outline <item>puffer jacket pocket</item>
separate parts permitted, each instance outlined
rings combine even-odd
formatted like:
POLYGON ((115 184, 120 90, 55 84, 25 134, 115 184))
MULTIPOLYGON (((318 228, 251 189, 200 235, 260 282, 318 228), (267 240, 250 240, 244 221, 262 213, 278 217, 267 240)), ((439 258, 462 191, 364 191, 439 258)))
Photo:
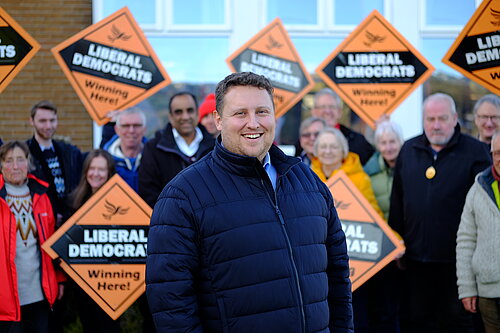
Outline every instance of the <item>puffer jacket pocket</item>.
POLYGON ((229 333, 229 329, 227 320, 225 308, 224 303, 220 295, 217 295, 217 303, 218 309, 220 316, 221 323, 222 329, 222 333, 229 333))

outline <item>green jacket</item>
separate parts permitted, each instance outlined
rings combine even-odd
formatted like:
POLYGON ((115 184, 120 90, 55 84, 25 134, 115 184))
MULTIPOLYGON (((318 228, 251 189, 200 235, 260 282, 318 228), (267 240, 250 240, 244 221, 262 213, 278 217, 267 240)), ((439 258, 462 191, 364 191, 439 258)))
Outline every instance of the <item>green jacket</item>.
POLYGON ((381 152, 377 152, 373 154, 364 167, 365 172, 369 175, 372 185, 375 196, 377 200, 378 204, 382 211, 386 220, 388 219, 391 192, 392 188, 393 178, 393 169, 388 167, 380 153, 381 152))

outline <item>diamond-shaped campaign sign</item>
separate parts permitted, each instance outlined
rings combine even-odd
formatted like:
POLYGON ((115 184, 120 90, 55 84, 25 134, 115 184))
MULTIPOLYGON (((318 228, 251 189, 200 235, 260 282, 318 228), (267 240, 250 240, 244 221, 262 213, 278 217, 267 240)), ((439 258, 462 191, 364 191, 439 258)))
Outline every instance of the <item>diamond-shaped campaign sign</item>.
POLYGON ((496 94, 500 94, 500 1, 484 0, 475 12, 442 60, 442 62, 448 65, 470 79, 483 86, 496 94))
POLYGON ((377 213, 370 204, 343 171, 339 171, 332 177, 326 183, 330 190, 334 199, 336 209, 346 237, 347 247, 349 257, 350 275, 353 291, 360 286, 393 260, 396 255, 405 249, 394 232, 388 225, 377 213))
POLYGON ((109 111, 125 109, 136 104, 172 82, 144 34, 128 9, 124 8, 87 28, 53 48, 52 52, 90 115, 97 124, 102 125, 110 120, 105 116, 109 111))
POLYGON ((43 249, 54 259, 60 258, 60 264, 63 269, 111 318, 116 319, 145 291, 145 271, 147 239, 151 209, 120 176, 116 174, 105 184, 64 224, 42 245, 43 249))
POLYGON ((5 88, 18 73, 36 53, 40 49, 40 45, 3 9, 0 6, 0 94, 5 88))
POLYGON ((316 72, 326 84, 336 91, 339 95, 360 118, 373 128, 377 120, 383 115, 390 115, 395 109, 407 96, 430 76, 435 68, 375 9, 358 26, 317 68, 316 72))
POLYGON ((269 24, 225 60, 232 72, 253 72, 267 77, 273 85, 274 89, 275 117, 277 118, 283 115, 301 99, 314 85, 313 81, 302 62, 289 36, 280 19, 278 17, 269 24))

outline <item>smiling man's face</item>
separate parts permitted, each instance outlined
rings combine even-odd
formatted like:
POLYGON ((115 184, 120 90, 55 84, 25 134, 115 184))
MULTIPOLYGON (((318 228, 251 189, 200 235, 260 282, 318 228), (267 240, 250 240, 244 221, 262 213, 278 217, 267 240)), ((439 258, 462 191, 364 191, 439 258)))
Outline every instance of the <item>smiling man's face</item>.
POLYGON ((222 142, 225 148, 234 153, 247 156, 257 157, 261 162, 269 150, 273 142, 275 134, 275 121, 273 103, 270 95, 266 90, 251 86, 234 86, 229 89, 224 98, 223 110, 219 110, 220 113, 215 113, 215 120, 217 128, 221 133, 222 142))

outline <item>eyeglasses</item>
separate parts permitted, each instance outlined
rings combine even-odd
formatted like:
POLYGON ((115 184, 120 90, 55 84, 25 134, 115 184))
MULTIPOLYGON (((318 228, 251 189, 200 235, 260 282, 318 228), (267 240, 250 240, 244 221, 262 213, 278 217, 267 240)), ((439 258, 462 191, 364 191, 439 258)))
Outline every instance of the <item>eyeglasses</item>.
POLYGON ((492 121, 493 122, 499 122, 500 120, 500 116, 498 115, 491 115, 493 116, 485 115, 481 115, 477 114, 476 116, 479 120, 483 121, 487 121, 488 119, 492 121))
POLYGON ((325 105, 317 105, 316 107, 317 109, 326 110, 336 110, 340 108, 336 105, 331 104, 327 104, 325 105))
POLYGON ((316 138, 318 136, 319 132, 306 132, 301 134, 301 137, 305 138, 309 138, 311 137, 316 138))
POLYGON ((491 152, 493 157, 496 158, 500 158, 500 150, 496 150, 491 152))

